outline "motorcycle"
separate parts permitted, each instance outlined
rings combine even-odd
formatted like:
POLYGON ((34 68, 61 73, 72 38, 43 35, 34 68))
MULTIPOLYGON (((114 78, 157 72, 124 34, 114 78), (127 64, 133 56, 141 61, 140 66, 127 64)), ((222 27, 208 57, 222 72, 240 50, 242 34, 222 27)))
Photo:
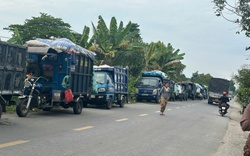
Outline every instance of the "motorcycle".
POLYGON ((227 113, 228 105, 225 103, 223 103, 219 105, 219 112, 221 116, 223 116, 227 113))
MULTIPOLYGON (((23 95, 19 96, 19 100, 16 107, 16 112, 19 117, 24 117, 28 114, 30 109, 34 106, 38 107, 42 107, 44 104, 48 104, 48 106, 51 100, 49 95, 48 97, 50 91, 40 83, 37 82, 42 79, 46 81, 48 81, 49 80, 44 77, 40 76, 41 77, 36 77, 30 76, 25 80, 24 85, 23 91, 23 95)), ((44 109, 46 109, 45 107, 44 109)), ((50 107, 49 109, 51 109, 50 107)))

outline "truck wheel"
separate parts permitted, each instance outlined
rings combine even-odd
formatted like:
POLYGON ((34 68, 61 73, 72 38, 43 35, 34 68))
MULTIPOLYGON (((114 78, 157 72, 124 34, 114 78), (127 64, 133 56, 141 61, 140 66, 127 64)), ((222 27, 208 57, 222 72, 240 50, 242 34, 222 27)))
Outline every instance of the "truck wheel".
POLYGON ((123 108, 125 103, 125 98, 123 96, 122 98, 119 102, 120 109, 121 108, 123 108))
POLYGON ((2 112, 2 105, 0 103, 0 118, 1 120, 2 112))
POLYGON ((106 107, 107 109, 111 109, 112 107, 112 98, 110 97, 108 101, 107 103, 106 101, 106 107))
POLYGON ((73 106, 73 110, 74 114, 81 114, 83 108, 83 104, 82 100, 78 100, 80 101, 74 102, 73 106))
POLYGON ((22 99, 19 101, 18 102, 16 108, 16 112, 19 117, 23 117, 27 116, 27 115, 29 111, 29 107, 28 109, 26 108, 28 100, 27 97, 26 99, 22 99))

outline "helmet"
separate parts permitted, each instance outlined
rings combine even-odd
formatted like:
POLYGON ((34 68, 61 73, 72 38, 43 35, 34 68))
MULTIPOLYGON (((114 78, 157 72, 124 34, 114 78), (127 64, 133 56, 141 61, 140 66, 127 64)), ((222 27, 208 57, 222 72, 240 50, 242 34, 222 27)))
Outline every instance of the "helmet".
POLYGON ((228 92, 223 92, 223 95, 226 95, 227 93, 228 92))

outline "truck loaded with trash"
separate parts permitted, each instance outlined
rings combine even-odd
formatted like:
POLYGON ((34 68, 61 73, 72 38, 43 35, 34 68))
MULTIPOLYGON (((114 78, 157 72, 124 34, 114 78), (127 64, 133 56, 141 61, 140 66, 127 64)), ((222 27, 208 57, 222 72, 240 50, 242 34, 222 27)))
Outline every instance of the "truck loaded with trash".
POLYGON ((208 88, 209 92, 208 93, 208 104, 213 104, 214 102, 216 103, 220 103, 220 98, 223 94, 221 93, 225 92, 228 93, 229 91, 230 83, 231 82, 227 80, 222 78, 211 78, 208 88))
POLYGON ((149 101, 153 100, 157 103, 160 103, 160 92, 159 92, 162 86, 163 82, 169 82, 169 80, 164 72, 156 70, 154 71, 143 71, 142 74, 141 78, 139 79, 135 85, 136 89, 136 95, 135 93, 136 101, 148 100, 146 101, 149 101))
POLYGON ((25 117, 28 113, 30 109, 35 108, 41 109, 45 111, 48 111, 55 107, 59 107, 68 108, 72 107, 74 114, 81 114, 83 106, 89 97, 92 89, 93 67, 94 58, 95 54, 92 52, 83 48, 64 38, 52 40, 39 38, 35 40, 26 41, 27 53, 27 77, 25 80, 23 94, 19 98, 16 108, 16 112, 19 117, 25 117))
POLYGON ((1 119, 2 112, 6 112, 6 105, 14 105, 16 104, 12 97, 21 95, 23 86, 23 81, 25 77, 26 63, 25 65, 26 55, 26 47, 18 45, 16 45, 5 42, 0 41, 0 117, 1 119))
POLYGON ((124 107, 124 104, 128 102, 128 95, 129 71, 127 67, 125 68, 117 66, 99 65, 101 66, 94 66, 94 73, 93 90, 89 100, 89 104, 100 106, 103 106, 108 109, 111 109, 114 104, 115 104, 122 108, 124 107))

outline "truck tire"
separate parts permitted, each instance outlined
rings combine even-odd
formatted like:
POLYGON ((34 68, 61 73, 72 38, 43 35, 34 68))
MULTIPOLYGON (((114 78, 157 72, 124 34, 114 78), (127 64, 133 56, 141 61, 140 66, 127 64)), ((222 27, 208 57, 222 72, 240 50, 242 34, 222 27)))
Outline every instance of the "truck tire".
POLYGON ((123 96, 122 98, 119 102, 120 109, 121 108, 123 108, 125 103, 125 98, 123 96))
POLYGON ((106 109, 111 109, 112 107, 113 101, 112 103, 112 98, 110 96, 109 99, 106 103, 106 109))
POLYGON ((32 76, 38 77, 41 76, 41 69, 38 64, 29 64, 27 67, 27 74, 32 73, 32 76))
POLYGON ((83 108, 83 104, 82 100, 80 100, 76 102, 73 102, 73 110, 74 114, 81 114, 83 108))
POLYGON ((23 99, 22 99, 18 101, 16 108, 16 112, 19 117, 23 117, 27 116, 27 115, 29 111, 29 107, 27 110, 26 108, 28 100, 27 98, 23 99))

